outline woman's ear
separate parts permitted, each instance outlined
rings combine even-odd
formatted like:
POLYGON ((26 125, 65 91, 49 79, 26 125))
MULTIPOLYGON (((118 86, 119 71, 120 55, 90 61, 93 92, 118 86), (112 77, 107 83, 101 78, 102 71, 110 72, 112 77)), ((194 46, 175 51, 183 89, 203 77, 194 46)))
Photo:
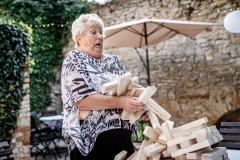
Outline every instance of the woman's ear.
POLYGON ((77 42, 77 46, 81 47, 79 46, 81 46, 81 42, 82 40, 80 36, 79 36, 76 38, 77 42))

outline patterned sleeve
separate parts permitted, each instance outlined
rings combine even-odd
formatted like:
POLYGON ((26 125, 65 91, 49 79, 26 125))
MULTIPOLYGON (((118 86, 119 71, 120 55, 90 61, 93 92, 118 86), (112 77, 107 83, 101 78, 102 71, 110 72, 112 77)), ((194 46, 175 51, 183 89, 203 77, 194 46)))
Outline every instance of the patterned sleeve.
POLYGON ((96 93, 96 91, 87 84, 84 78, 84 75, 83 75, 77 71, 77 65, 81 65, 77 62, 77 60, 73 53, 69 53, 63 63, 61 79, 62 95, 63 102, 64 108, 68 111, 70 111, 72 107, 78 101, 88 96, 96 93))
POLYGON ((116 63, 115 63, 117 66, 118 70, 122 71, 122 73, 120 73, 121 75, 126 73, 127 72, 124 66, 121 61, 118 57, 114 55, 114 56, 116 63))

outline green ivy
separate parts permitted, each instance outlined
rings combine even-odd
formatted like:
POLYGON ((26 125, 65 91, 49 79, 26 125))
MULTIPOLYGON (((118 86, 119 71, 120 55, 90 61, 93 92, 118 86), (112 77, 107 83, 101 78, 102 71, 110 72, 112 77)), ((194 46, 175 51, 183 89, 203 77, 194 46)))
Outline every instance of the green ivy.
POLYGON ((11 132, 17 127, 16 121, 19 114, 19 106, 21 105, 22 99, 24 95, 23 84, 24 77, 23 73, 23 69, 25 66, 28 58, 30 42, 30 37, 29 33, 26 29, 16 25, 11 24, 7 24, 1 23, 0 26, 0 85, 0 127, 0 140, 11 139, 11 132))
POLYGON ((41 111, 51 104, 51 96, 50 98, 51 88, 50 83, 55 81, 55 75, 53 71, 53 66, 57 65, 61 65, 63 59, 62 50, 70 38, 70 25, 74 19, 76 19, 80 14, 85 13, 89 11, 90 5, 86 0, 31 0, 23 1, 1 0, 0 5, 0 15, 13 19, 17 21, 21 21, 30 26, 31 24, 33 31, 33 42, 32 49, 30 57, 30 105, 31 111, 41 111), (62 24, 65 27, 61 27, 62 24))

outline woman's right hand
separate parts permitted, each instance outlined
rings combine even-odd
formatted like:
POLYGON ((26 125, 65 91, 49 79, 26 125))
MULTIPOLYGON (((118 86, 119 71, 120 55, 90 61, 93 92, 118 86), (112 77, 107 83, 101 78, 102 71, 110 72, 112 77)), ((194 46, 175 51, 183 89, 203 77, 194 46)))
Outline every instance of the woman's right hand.
POLYGON ((139 101, 136 97, 120 96, 118 102, 118 106, 119 108, 123 108, 126 112, 132 113, 136 112, 140 110, 144 110, 146 109, 146 105, 139 101))

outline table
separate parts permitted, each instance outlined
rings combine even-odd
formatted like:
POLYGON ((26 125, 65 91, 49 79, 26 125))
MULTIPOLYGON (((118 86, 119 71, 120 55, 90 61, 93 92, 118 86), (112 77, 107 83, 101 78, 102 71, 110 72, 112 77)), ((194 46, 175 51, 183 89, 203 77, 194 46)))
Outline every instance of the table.
POLYGON ((228 158, 231 160, 239 160, 240 158, 240 150, 228 149, 227 148, 228 158))
POLYGON ((40 117, 39 119, 49 126, 49 127, 54 128, 55 128, 60 120, 60 123, 63 119, 63 115, 53 115, 55 116, 50 116, 40 117))

